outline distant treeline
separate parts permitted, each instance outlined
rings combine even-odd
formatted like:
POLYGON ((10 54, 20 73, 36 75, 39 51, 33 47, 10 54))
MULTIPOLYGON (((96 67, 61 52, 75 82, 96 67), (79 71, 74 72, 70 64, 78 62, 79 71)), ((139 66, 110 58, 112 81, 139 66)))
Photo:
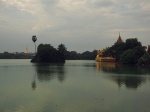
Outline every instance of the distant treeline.
MULTIPOLYGON (((79 53, 75 51, 67 51, 67 48, 64 52, 65 60, 95 60, 95 58, 97 54, 97 50, 93 50, 92 52, 88 51, 82 52, 84 53, 79 53)), ((32 59, 33 55, 35 54, 31 53, 33 54, 28 53, 30 54, 20 53, 15 53, 3 52, 5 53, 0 53, 0 59, 32 59)), ((51 53, 53 52, 51 51, 50 51, 51 53)))
POLYGON ((92 52, 88 51, 86 51, 82 53, 78 53, 75 51, 67 51, 65 54, 66 60, 95 60, 97 54, 97 50, 93 50, 92 52))
MULTIPOLYGON (((88 51, 82 52, 84 53, 79 53, 75 51, 66 51, 65 54, 65 59, 68 60, 95 60, 95 58, 97 54, 97 50, 93 50, 92 52, 88 51)), ((0 53, 0 59, 31 59, 33 56, 33 54, 18 53, 14 54, 14 53, 3 52, 5 53, 0 53)))
POLYGON ((14 53, 3 52, 5 53, 0 53, 0 59, 31 59, 33 56, 33 54, 17 53, 14 54, 14 53))

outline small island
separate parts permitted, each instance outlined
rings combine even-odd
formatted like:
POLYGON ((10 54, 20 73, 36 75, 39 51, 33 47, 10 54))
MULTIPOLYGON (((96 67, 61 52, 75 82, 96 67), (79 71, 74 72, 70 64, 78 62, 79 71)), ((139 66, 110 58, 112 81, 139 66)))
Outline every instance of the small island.
POLYGON ((34 63, 65 63, 65 56, 66 48, 64 44, 60 44, 57 49, 52 46, 49 44, 40 44, 37 49, 37 53, 35 55, 32 59, 31 62, 34 63))
POLYGON ((121 37, 119 32, 119 37, 117 41, 110 47, 104 48, 103 50, 99 50, 97 51, 97 55, 95 60, 98 62, 115 62, 123 64, 142 65, 149 65, 150 63, 150 46, 146 47, 147 46, 142 46, 141 42, 139 42, 137 38, 130 38, 128 39, 124 42, 121 37))

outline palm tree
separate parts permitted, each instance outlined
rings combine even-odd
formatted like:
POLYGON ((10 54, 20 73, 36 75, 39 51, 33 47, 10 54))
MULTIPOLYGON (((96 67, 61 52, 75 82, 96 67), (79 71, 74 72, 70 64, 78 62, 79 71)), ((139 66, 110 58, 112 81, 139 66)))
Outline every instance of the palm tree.
POLYGON ((33 35, 32 38, 33 43, 34 41, 35 46, 35 54, 36 52, 36 43, 35 43, 37 40, 37 39, 36 35, 33 35))

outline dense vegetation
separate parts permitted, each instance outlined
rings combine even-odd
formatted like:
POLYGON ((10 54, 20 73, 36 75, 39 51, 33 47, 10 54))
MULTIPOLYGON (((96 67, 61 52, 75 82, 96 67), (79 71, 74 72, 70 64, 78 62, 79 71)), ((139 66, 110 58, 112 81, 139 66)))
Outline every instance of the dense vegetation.
POLYGON ((130 38, 132 39, 128 39, 124 42, 119 43, 115 43, 114 45, 109 48, 103 53, 103 57, 108 56, 113 56, 111 57, 116 58, 116 61, 119 62, 123 63, 124 64, 139 64, 148 63, 150 62, 149 59, 149 53, 146 53, 146 47, 143 47, 141 43, 141 42, 138 41, 137 38, 130 38))
POLYGON ((17 53, 13 53, 3 52, 5 53, 0 53, 0 59, 31 59, 33 54, 17 53))
POLYGON ((57 49, 52 46, 49 44, 44 44, 46 45, 40 44, 37 49, 37 54, 35 55, 31 61, 32 62, 42 63, 40 62, 45 63, 58 63, 56 62, 60 63, 64 63, 65 61, 65 55, 66 49, 64 45, 62 44, 59 45, 57 49))
POLYGON ((94 60, 97 54, 97 50, 95 50, 92 52, 86 51, 82 53, 78 53, 75 51, 67 51, 67 49, 64 44, 60 44, 57 49, 52 46, 49 44, 40 44, 37 49, 37 53, 36 54, 31 61, 32 62, 40 63, 40 62, 44 63, 42 62, 47 63, 64 63, 66 59, 67 60, 94 60))
POLYGON ((82 53, 78 53, 75 51, 67 51, 65 56, 67 60, 95 60, 95 58, 97 54, 97 50, 93 50, 92 52, 88 51, 86 51, 82 53))

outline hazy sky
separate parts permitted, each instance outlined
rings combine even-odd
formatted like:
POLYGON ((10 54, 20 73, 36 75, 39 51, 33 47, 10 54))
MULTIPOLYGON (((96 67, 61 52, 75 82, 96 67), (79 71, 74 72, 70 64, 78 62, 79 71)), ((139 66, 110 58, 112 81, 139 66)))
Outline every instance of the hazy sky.
POLYGON ((138 38, 138 40, 142 42, 143 45, 147 46, 150 42, 150 0, 0 0, 0 52, 8 51, 9 52, 21 52, 25 50, 26 46, 30 51, 34 52, 34 45, 32 41, 32 35, 36 35, 38 39, 37 42, 37 46, 41 43, 46 44, 50 44, 56 48, 61 43, 65 44, 68 50, 75 50, 78 52, 82 52, 87 50, 92 51, 95 49, 101 49, 105 47, 113 45, 117 39, 120 31, 123 40, 126 40, 128 38, 138 38))

